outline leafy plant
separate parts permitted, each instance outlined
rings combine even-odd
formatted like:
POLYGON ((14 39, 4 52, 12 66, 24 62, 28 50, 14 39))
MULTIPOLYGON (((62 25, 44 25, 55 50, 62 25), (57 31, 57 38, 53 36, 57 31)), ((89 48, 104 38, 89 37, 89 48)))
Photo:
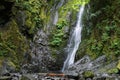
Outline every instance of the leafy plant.
POLYGON ((56 46, 60 46, 61 42, 62 43, 64 32, 62 31, 63 27, 65 27, 67 24, 67 22, 63 20, 64 21, 60 21, 56 26, 56 28, 57 28, 55 33, 53 33, 52 40, 51 38, 50 45, 55 47, 56 46))
POLYGON ((16 0, 17 3, 15 4, 20 7, 21 7, 21 8, 24 12, 26 17, 25 24, 25 30, 26 28, 28 32, 31 36, 32 35, 34 34, 37 29, 38 31, 38 28, 42 28, 44 23, 45 21, 46 23, 46 18, 47 20, 45 12, 44 7, 46 7, 47 3, 45 0, 24 0, 26 1, 22 0, 16 0))
POLYGON ((8 51, 4 46, 4 43, 1 42, 0 45, 0 56, 3 57, 7 57, 9 53, 9 49, 8 51))
POLYGON ((67 25, 67 21, 63 20, 56 25, 57 29, 61 29, 65 26, 67 25))
POLYGON ((74 10, 78 11, 79 10, 79 6, 82 5, 88 4, 90 0, 70 0, 64 7, 66 8, 64 9, 71 10, 71 9, 74 10))
POLYGON ((110 38, 107 33, 103 33, 103 35, 101 37, 102 41, 105 42, 109 39, 110 39, 110 38))

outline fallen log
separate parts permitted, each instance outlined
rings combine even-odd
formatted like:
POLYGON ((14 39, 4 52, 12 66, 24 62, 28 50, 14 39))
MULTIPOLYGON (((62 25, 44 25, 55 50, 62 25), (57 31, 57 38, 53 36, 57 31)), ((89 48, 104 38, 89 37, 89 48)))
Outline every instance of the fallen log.
POLYGON ((62 73, 61 74, 53 73, 49 73, 45 76, 56 77, 65 77, 66 75, 62 73))

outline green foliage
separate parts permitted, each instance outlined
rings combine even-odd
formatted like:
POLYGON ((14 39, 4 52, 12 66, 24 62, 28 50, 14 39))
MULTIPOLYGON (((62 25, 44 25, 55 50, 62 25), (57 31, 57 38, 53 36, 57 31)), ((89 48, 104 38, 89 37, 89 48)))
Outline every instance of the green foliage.
POLYGON ((63 20, 64 21, 60 21, 56 26, 56 32, 54 32, 52 38, 50 42, 50 45, 55 47, 60 46, 63 41, 62 42, 64 33, 62 30, 64 27, 65 26, 67 25, 67 22, 63 20))
POLYGON ((46 5, 46 2, 45 1, 37 0, 38 1, 31 0, 27 0, 29 1, 24 1, 23 5, 22 3, 23 8, 29 11, 34 14, 39 14, 40 12, 38 11, 42 8, 41 7, 46 5))
POLYGON ((65 26, 67 25, 67 21, 63 20, 61 21, 56 25, 57 29, 61 29, 65 26))
POLYGON ((109 35, 107 33, 103 33, 103 35, 101 37, 103 42, 105 42, 109 39, 110 39, 109 35))
POLYGON ((4 57, 7 56, 9 51, 5 49, 7 48, 4 47, 4 44, 2 42, 2 33, 0 33, 0 56, 4 57))
POLYGON ((86 47, 90 47, 88 48, 87 49, 88 55, 90 55, 92 59, 94 59, 102 55, 102 53, 103 47, 104 47, 102 42, 95 40, 89 40, 88 44, 89 43, 90 44, 86 47))
POLYGON ((119 28, 120 20, 117 18, 120 17, 119 12, 120 14, 120 9, 118 9, 118 8, 120 4, 118 0, 114 0, 116 1, 107 1, 110 3, 105 3, 105 4, 100 6, 96 5, 98 4, 101 2, 98 3, 97 2, 98 1, 93 1, 97 3, 93 5, 95 5, 98 7, 92 7, 92 8, 91 12, 92 10, 95 11, 91 14, 93 15, 92 19, 93 25, 91 32, 90 38, 89 39, 85 39, 88 41, 85 43, 90 45, 86 46, 86 50, 85 54, 86 53, 92 57, 93 59, 99 57, 101 55, 106 55, 109 60, 113 60, 117 58, 120 54, 120 36, 119 38, 120 34, 119 35, 120 31, 120 26, 119 28), (93 10, 94 8, 96 11, 93 10), (96 9, 97 8, 99 9, 96 9))
POLYGON ((28 50, 29 47, 27 43, 26 42, 26 38, 21 34, 17 25, 15 21, 16 20, 12 20, 8 22, 7 25, 4 26, 4 28, 0 29, 0 59, 5 59, 5 58, 9 60, 11 63, 15 64, 15 66, 19 67, 19 64, 22 62, 24 53, 28 50))
POLYGON ((91 71, 85 71, 83 74, 84 77, 86 78, 90 78, 94 77, 94 73, 91 71))
POLYGON ((90 16, 90 18, 92 18, 96 17, 102 13, 100 10, 98 11, 94 12, 96 13, 91 13, 90 16))
POLYGON ((120 60, 118 60, 118 62, 116 66, 118 70, 119 69, 120 71, 120 60))
POLYGON ((18 3, 18 0, 15 1, 18 3))
POLYGON ((51 43, 52 46, 59 46, 60 45, 62 41, 61 39, 62 38, 57 37, 53 38, 53 41, 51 43))
POLYGON ((28 30, 28 33, 31 35, 33 35, 36 31, 38 28, 43 28, 44 25, 43 25, 46 21, 47 18, 46 17, 45 8, 43 7, 47 7, 47 2, 44 0, 17 0, 17 1, 16 5, 20 7, 22 10, 23 11, 25 11, 26 18, 27 17, 25 22, 25 26, 28 30))
POLYGON ((109 47, 114 53, 114 54, 116 57, 120 55, 120 45, 119 47, 120 43, 120 39, 117 38, 111 41, 111 46, 109 47))
POLYGON ((0 56, 4 57, 8 56, 8 50, 2 48, 1 43, 0 46, 0 56))
POLYGON ((107 55, 109 59, 110 55, 111 56, 117 57, 120 53, 120 46, 119 48, 120 42, 120 38, 117 36, 115 31, 117 30, 115 29, 119 27, 113 26, 107 26, 103 28, 102 26, 104 25, 102 23, 101 29, 100 27, 98 28, 102 30, 100 30, 96 33, 98 34, 95 34, 91 37, 92 38, 87 41, 91 43, 88 44, 90 44, 87 49, 88 53, 92 58, 96 58, 100 56, 101 55, 107 55), (97 37, 93 37, 97 35, 98 35, 97 37))
POLYGON ((108 70, 108 73, 113 74, 115 74, 119 72, 120 71, 116 68, 115 68, 108 70))
POLYGON ((78 10, 80 5, 84 5, 89 3, 90 0, 72 0, 68 1, 69 2, 65 5, 66 7, 64 8, 71 10, 69 9, 78 10))

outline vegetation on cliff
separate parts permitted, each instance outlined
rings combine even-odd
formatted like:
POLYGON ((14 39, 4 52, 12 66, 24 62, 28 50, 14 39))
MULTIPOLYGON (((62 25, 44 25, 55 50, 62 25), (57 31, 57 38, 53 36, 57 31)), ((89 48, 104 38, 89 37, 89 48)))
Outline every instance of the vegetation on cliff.
POLYGON ((33 40, 33 37, 36 32, 39 29, 37 28, 42 28, 42 27, 44 23, 44 17, 45 19, 44 13, 44 9, 47 3, 46 1, 38 0, 39 1, 29 0, 2 0, 4 1, 0 1, 0 34, 0 67, 2 67, 2 63, 3 65, 4 61, 7 61, 5 65, 9 65, 10 63, 13 64, 9 66, 11 66, 15 69, 20 69, 21 64, 24 62, 25 54, 28 53, 29 47, 29 42, 33 40))
MULTIPOLYGON (((120 54, 120 24, 120 1, 118 0, 111 1, 109 0, 85 0, 83 3, 82 0, 65 0, 65 1, 60 8, 57 9, 53 7, 55 7, 59 6, 60 0, 4 0, 0 1, 0 68, 6 59, 9 60, 13 67, 19 69, 22 62, 24 62, 24 55, 27 53, 31 54, 28 52, 30 48, 29 43, 33 41, 34 36, 38 30, 42 30, 47 34, 48 38, 48 45, 50 48, 51 53, 54 59, 59 59, 59 58, 61 54, 61 59, 64 58, 63 53, 64 53, 63 48, 65 48, 67 44, 70 35, 70 31, 73 25, 75 25, 76 17, 79 7, 79 5, 87 5, 86 8, 90 6, 89 13, 87 13, 88 8, 84 14, 84 17, 87 17, 87 20, 83 19, 84 24, 82 40, 80 47, 76 56, 77 60, 81 58, 82 56, 87 54, 88 55, 93 59, 94 59, 102 55, 106 55, 108 58, 108 60, 116 60, 120 54), (53 10, 54 10, 58 11, 59 15, 58 21, 57 21, 56 25, 50 25, 51 29, 47 29, 46 25, 50 22, 52 11, 53 10), (56 54, 57 53, 61 53, 60 55, 56 54), (88 6, 87 3, 91 3, 88 6), (49 34, 46 33, 49 32, 49 34)), ((118 72, 114 69, 109 71, 109 72, 113 71, 118 72)), ((62 60, 57 60, 57 61, 61 61, 62 60)), ((60 66, 62 65, 61 63, 60 66)))
POLYGON ((119 36, 120 36, 119 32, 120 28, 119 23, 120 25, 120 19, 119 21, 120 14, 119 16, 120 11, 119 9, 120 1, 117 0, 113 1, 106 0, 102 1, 99 1, 91 0, 90 4, 91 6, 90 10, 88 11, 90 11, 90 15, 88 24, 93 24, 89 26, 85 26, 90 28, 86 28, 86 29, 90 29, 88 30, 90 31, 85 33, 89 35, 86 35, 86 39, 84 36, 83 42, 81 44, 81 51, 79 52, 83 52, 79 54, 82 54, 84 53, 90 55, 92 59, 94 59, 102 55, 106 55, 110 61, 111 60, 117 59, 117 58, 120 54, 120 40, 119 36))

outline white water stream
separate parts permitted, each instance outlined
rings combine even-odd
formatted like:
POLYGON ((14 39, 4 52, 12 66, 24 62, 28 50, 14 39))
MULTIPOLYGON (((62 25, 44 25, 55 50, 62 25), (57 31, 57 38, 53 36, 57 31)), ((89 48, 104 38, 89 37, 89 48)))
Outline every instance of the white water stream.
POLYGON ((86 6, 82 5, 84 6, 81 6, 79 11, 76 25, 74 30, 70 38, 70 41, 67 48, 67 58, 64 63, 63 67, 62 72, 66 69, 72 64, 74 63, 76 51, 78 50, 80 42, 81 42, 81 38, 82 24, 82 16, 84 11, 84 7, 86 6))

